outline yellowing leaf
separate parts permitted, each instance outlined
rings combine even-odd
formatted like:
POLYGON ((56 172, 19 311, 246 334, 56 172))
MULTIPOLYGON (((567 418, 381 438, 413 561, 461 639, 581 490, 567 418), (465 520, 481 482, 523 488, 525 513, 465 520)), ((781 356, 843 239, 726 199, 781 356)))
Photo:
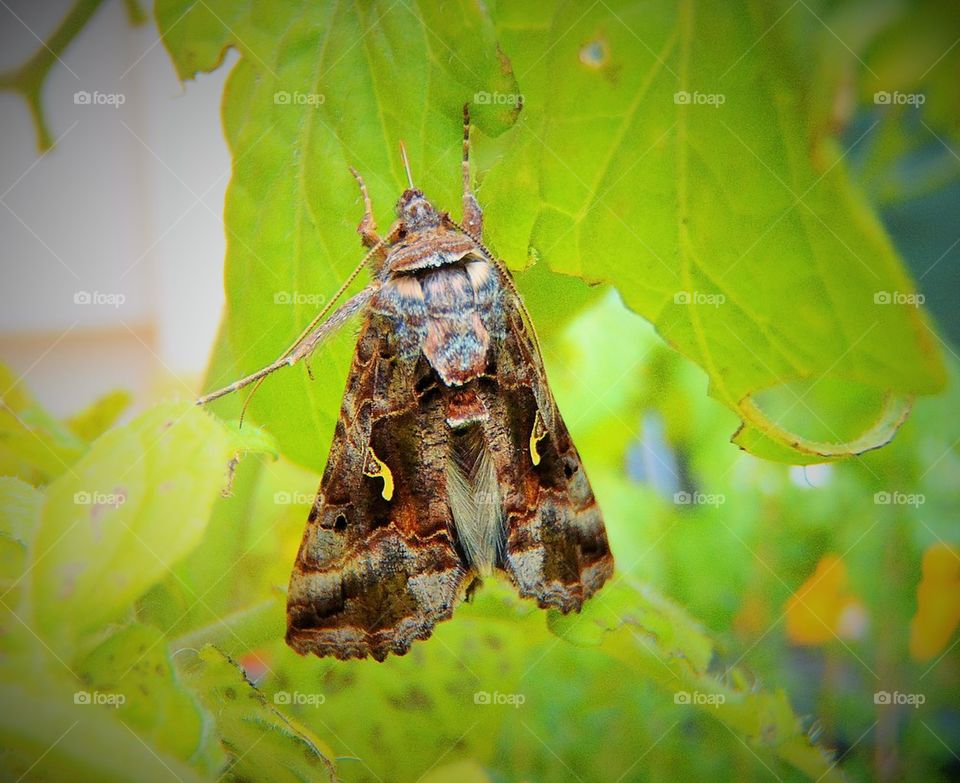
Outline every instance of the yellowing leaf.
POLYGON ((81 412, 73 416, 66 422, 70 429, 80 437, 87 441, 92 441, 112 426, 132 401, 132 396, 129 392, 122 390, 116 390, 101 397, 81 412))
POLYGON ((81 438, 47 412, 31 395, 24 382, 4 366, 0 364, 0 388, 3 392, 0 402, 0 475, 16 476, 33 485, 44 484, 65 471, 83 452, 86 444, 81 438))
POLYGON ((116 709, 84 700, 80 688, 48 675, 33 682, 0 683, 0 744, 5 748, 0 761, 6 780, 101 781, 105 783, 168 783, 172 779, 184 783, 199 783, 209 779, 200 775, 184 762, 144 743, 137 733, 119 719, 116 709))
POLYGON ((169 573, 171 568, 200 541, 214 501, 226 481, 228 461, 235 451, 236 438, 215 419, 190 403, 170 403, 154 408, 127 425, 110 431, 96 441, 87 453, 48 488, 28 567, 30 590, 30 614, 46 638, 73 644, 84 634, 130 610, 135 600, 150 586, 169 573))
POLYGON ((25 546, 30 542, 36 526, 39 509, 42 501, 42 494, 27 483, 12 477, 0 477, 0 532, 25 546))
MULTIPOLYGON (((27 551, 38 522, 43 499, 42 494, 27 483, 11 477, 0 477, 0 588, 5 606, 3 610, 18 603, 27 556, 27 551)), ((2 624, 17 623, 11 617, 2 624)))

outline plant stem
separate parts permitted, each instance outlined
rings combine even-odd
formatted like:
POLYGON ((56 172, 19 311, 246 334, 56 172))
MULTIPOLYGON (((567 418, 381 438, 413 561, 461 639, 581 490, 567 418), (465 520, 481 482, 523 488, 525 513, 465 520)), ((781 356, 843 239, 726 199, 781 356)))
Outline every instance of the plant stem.
POLYGON ((0 88, 21 94, 26 101, 32 115, 37 133, 37 143, 40 152, 46 152, 53 144, 43 111, 41 93, 47 73, 76 36, 83 28, 104 0, 78 0, 70 11, 47 41, 37 49, 33 56, 16 69, 0 73, 0 88))

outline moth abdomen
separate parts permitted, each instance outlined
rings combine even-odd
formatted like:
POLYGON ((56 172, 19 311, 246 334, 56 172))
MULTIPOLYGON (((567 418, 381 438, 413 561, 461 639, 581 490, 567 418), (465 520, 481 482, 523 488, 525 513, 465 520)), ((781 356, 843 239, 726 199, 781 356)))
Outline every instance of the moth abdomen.
POLYGON ((496 473, 496 466, 487 449, 482 417, 453 429, 446 466, 446 482, 447 496, 456 540, 461 546, 466 565, 483 575, 488 575, 500 562, 505 538, 503 504, 496 473))

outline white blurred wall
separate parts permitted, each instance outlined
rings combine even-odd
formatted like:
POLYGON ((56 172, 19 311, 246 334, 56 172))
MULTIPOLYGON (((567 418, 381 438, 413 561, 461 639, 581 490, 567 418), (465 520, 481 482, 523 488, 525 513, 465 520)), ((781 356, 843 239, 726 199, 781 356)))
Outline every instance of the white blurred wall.
MULTIPOLYGON (((80 409, 100 393, 121 386, 133 390, 141 401, 163 391, 190 396, 196 389, 213 342, 223 305, 222 272, 225 243, 221 217, 230 164, 219 116, 221 89, 236 55, 231 55, 217 73, 181 85, 151 19, 139 28, 130 27, 121 1, 106 2, 52 69, 43 96, 55 148, 40 157, 29 112, 20 96, 0 91, 0 360, 26 376, 25 383, 52 411, 64 414, 80 409), (120 106, 75 103, 76 92, 124 97, 120 106)), ((6 0, 0 4, 0 70, 21 64, 67 13, 70 2, 6 0)))

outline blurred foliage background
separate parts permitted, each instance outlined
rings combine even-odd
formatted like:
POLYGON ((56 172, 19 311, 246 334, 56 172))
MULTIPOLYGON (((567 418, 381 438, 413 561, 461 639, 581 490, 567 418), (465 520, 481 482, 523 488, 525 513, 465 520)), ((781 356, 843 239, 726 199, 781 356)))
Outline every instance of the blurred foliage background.
POLYGON ((299 658, 283 644, 285 586, 330 439, 353 337, 349 329, 315 357, 313 382, 296 370, 269 379, 241 431, 235 425, 242 399, 224 399, 211 415, 184 402, 164 402, 127 422, 122 391, 96 401, 66 421, 49 415, 15 376, 4 374, 0 448, 0 766, 10 780, 571 780, 952 780, 960 778, 960 669, 956 652, 960 604, 957 244, 960 24, 946 3, 751 3, 715 9, 679 3, 383 4, 282 5, 158 2, 155 17, 182 78, 217 67, 228 45, 242 51, 224 94, 224 126, 235 164, 226 206, 228 310, 205 385, 217 386, 273 359, 313 314, 309 305, 275 308, 277 292, 333 291, 358 260, 358 202, 346 166, 364 164, 382 223, 403 182, 394 141, 408 139, 417 180, 438 205, 457 205, 458 106, 470 99, 477 123, 476 166, 491 245, 508 260, 540 331, 549 377, 604 511, 619 574, 579 616, 552 616, 516 599, 508 585, 492 582, 405 658, 347 663, 299 658), (321 105, 276 100, 277 92, 324 95, 321 105), (912 412, 887 446, 900 418, 878 427, 918 394, 912 412), (677 92, 724 97, 721 105, 676 99, 677 92))

